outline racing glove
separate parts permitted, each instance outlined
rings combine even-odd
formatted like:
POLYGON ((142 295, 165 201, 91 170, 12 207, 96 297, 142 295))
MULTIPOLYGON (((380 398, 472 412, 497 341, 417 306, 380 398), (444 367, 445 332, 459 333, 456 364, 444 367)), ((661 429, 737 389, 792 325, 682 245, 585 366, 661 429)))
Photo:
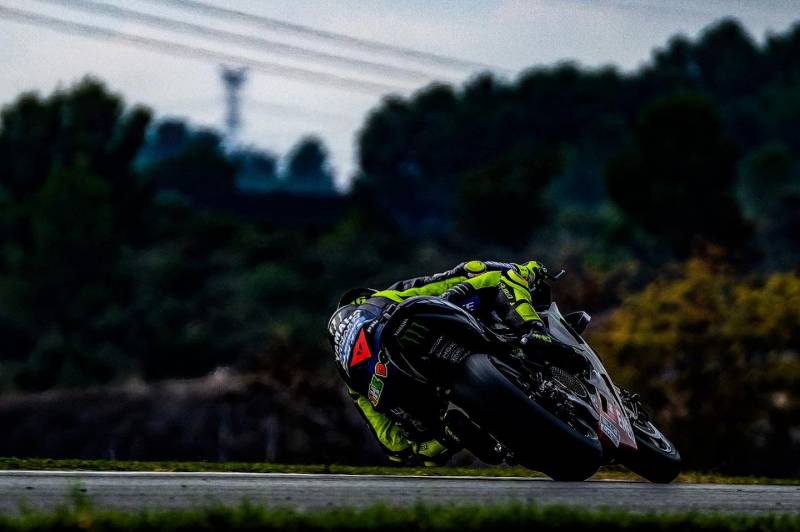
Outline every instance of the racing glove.
POLYGON ((554 344, 555 340, 550 334, 540 320, 538 320, 531 323, 530 327, 527 333, 522 336, 520 343, 524 346, 530 345, 551 346, 554 344))
POLYGON ((586 359, 572 346, 558 340, 552 336, 541 321, 535 321, 531 326, 528 332, 521 338, 520 343, 524 348, 530 348, 538 351, 552 358, 560 361, 573 370, 578 371, 584 368, 586 364, 586 359))

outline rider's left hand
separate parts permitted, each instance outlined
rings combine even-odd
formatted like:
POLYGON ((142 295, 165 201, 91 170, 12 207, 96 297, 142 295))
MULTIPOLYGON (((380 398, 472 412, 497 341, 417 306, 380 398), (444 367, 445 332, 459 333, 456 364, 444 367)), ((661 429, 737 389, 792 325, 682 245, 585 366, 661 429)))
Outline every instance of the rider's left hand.
POLYGON ((530 330, 521 338, 520 342, 524 347, 531 344, 548 345, 552 345, 555 341, 555 340, 546 329, 541 321, 536 321, 531 326, 530 330))
POLYGON ((578 349, 569 344, 562 342, 551 335, 542 322, 536 322, 530 330, 521 338, 520 342, 523 347, 529 347, 553 354, 555 358, 563 361, 568 366, 574 366, 575 370, 579 370, 585 366, 586 360, 578 349))

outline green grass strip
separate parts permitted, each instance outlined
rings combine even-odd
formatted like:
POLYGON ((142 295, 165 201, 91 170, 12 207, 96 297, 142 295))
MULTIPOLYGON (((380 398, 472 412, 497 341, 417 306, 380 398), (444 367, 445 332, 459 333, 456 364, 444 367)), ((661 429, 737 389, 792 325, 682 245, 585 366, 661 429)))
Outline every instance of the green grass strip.
POLYGON ((500 530, 505 532, 526 530, 547 531, 561 531, 590 530, 595 532, 617 530, 658 531, 664 532, 693 530, 716 531, 800 531, 800 515, 732 515, 692 513, 648 514, 600 510, 584 510, 560 507, 545 507, 517 504, 489 507, 467 506, 418 506, 411 508, 391 508, 376 506, 363 510, 343 509, 309 512, 270 508, 244 503, 236 507, 213 507, 179 511, 143 511, 131 512, 96 510, 85 500, 75 499, 73 503, 49 514, 28 510, 17 516, 0 516, 0 531, 70 531, 74 530, 111 531, 277 530, 306 531, 358 531, 362 530, 401 531, 467 531, 500 530))
MULTIPOLYGON (((307 465, 276 464, 257 462, 189 462, 167 461, 131 461, 63 459, 21 458, 0 458, 0 470, 82 470, 105 471, 187 472, 240 472, 263 473, 307 473, 330 474, 375 475, 469 476, 518 477, 543 477, 543 474, 520 467, 488 467, 484 468, 446 467, 421 468, 386 466, 354 466, 330 464, 307 465)), ((759 477, 736 477, 702 473, 688 472, 678 476, 677 482, 704 483, 748 484, 800 485, 800 478, 778 479, 759 477)), ((607 467, 600 470, 593 478, 615 480, 642 480, 640 477, 620 467, 607 467)))

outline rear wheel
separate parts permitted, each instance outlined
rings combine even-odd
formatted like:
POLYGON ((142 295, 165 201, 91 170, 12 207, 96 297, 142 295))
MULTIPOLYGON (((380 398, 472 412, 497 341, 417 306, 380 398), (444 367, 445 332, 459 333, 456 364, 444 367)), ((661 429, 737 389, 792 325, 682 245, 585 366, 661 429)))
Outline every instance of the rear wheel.
POLYGON ((466 412, 473 420, 490 433, 513 452, 517 462, 526 467, 544 472, 556 480, 574 481, 588 479, 598 470, 603 458, 602 448, 596 433, 588 425, 578 424, 572 426, 549 412, 534 400, 515 382, 501 371, 493 358, 487 355, 475 354, 466 359, 455 371, 452 400, 466 412))

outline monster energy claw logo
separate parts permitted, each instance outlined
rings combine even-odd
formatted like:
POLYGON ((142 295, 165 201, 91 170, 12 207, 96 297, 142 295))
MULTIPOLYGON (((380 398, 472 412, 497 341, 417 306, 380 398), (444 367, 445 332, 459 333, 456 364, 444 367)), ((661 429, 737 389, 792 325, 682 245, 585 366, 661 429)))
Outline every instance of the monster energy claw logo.
POLYGON ((415 322, 411 322, 404 328, 401 326, 399 333, 398 341, 402 344, 412 344, 421 345, 426 335, 429 331, 427 327, 415 322))

